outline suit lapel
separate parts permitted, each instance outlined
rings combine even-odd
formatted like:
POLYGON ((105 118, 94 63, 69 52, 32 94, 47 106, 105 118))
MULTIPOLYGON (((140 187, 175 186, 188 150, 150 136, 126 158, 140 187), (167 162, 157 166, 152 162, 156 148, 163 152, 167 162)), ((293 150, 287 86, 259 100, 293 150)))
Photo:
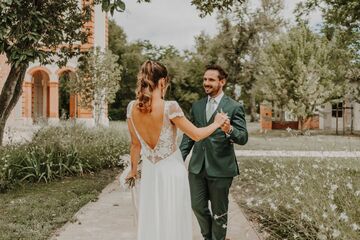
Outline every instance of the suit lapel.
MULTIPOLYGON (((219 103, 217 108, 207 123, 210 123, 214 121, 214 118, 217 112, 221 112, 219 111, 224 108, 224 105, 225 107, 228 100, 228 98, 225 94, 220 101, 220 103, 219 103)), ((206 120, 206 110, 205 111, 205 122, 206 120)), ((206 106, 204 107, 206 108, 206 106)))
POLYGON ((204 110, 202 110, 200 115, 201 121, 204 127, 205 126, 206 126, 207 121, 206 118, 206 106, 208 98, 209 97, 205 97, 204 99, 203 97, 201 104, 201 108, 204 110))

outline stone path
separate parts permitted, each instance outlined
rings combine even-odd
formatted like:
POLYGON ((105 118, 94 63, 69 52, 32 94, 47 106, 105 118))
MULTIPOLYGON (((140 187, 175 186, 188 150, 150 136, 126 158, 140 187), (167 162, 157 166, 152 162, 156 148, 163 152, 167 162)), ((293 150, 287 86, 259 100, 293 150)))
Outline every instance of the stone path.
POLYGON ((302 151, 272 150, 236 150, 235 153, 237 157, 245 156, 252 157, 257 157, 261 156, 268 157, 309 157, 330 158, 360 158, 360 151, 302 151))
MULTIPOLYGON (((57 231, 51 239, 54 240, 125 240, 136 240, 136 228, 134 222, 131 200, 131 194, 128 192, 121 191, 117 181, 115 181, 107 186, 100 195, 98 201, 89 203, 82 208, 74 217, 75 221, 67 224, 57 231)), ((247 220, 241 210, 234 201, 232 197, 230 197, 229 219, 228 236, 232 240, 261 240, 253 228, 247 220)), ((194 216, 193 223, 194 240, 202 240, 197 222, 194 216)))

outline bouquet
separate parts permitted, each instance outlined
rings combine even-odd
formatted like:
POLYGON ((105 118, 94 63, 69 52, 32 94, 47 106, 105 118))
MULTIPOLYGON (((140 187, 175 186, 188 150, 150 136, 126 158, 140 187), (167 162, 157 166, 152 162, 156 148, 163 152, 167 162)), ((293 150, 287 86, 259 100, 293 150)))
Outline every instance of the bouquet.
POLYGON ((132 202, 134 214, 134 220, 135 226, 137 223, 138 214, 139 196, 140 187, 141 169, 141 160, 139 161, 138 168, 137 176, 132 178, 127 178, 128 175, 131 170, 131 162, 130 155, 124 155, 121 157, 121 161, 120 163, 125 166, 125 168, 122 174, 120 175, 119 180, 120 184, 120 188, 126 190, 130 190, 132 198, 132 202))

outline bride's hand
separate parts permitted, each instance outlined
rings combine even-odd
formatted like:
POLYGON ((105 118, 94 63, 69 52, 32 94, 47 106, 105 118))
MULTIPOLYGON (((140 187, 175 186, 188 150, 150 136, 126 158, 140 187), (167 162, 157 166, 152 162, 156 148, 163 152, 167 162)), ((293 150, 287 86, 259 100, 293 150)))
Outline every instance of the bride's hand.
POLYGON ((127 177, 126 176, 125 182, 128 186, 129 188, 133 188, 135 186, 137 177, 137 173, 136 171, 134 172, 135 171, 130 171, 127 177))
POLYGON ((227 119, 228 121, 228 115, 227 117, 226 113, 220 112, 222 113, 217 113, 215 117, 214 121, 220 128, 226 121, 227 119))
POLYGON ((137 177, 137 171, 130 171, 127 176, 126 179, 126 180, 133 179, 131 178, 136 179, 137 177))

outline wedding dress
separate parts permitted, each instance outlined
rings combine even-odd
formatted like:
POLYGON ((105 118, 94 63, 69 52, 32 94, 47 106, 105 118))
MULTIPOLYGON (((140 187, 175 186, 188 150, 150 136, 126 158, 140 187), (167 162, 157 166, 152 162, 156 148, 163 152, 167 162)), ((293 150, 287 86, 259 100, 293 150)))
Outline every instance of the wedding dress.
POLYGON ((140 194, 138 218, 138 240, 192 240, 192 218, 190 194, 188 179, 188 174, 180 151, 176 144, 177 128, 170 120, 176 117, 183 117, 184 113, 176 101, 165 101, 163 123, 158 141, 156 145, 153 149, 142 139, 131 119, 131 115, 135 100, 129 103, 127 110, 127 117, 131 122, 137 136, 141 143, 142 149, 142 170, 140 184, 140 194))

